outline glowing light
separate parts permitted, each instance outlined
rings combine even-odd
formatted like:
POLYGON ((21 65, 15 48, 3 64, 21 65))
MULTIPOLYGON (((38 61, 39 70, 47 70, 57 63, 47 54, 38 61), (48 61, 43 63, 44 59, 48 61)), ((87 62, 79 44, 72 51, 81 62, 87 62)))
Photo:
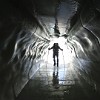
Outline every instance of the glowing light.
MULTIPOLYGON (((67 44, 67 40, 65 38, 61 37, 59 38, 52 38, 48 48, 53 46, 54 43, 58 43, 61 49, 62 47, 63 51, 59 50, 59 65, 66 64, 70 63, 73 59, 73 55, 74 57, 75 55, 74 51, 72 47, 68 42, 67 44)), ((48 63, 53 64, 53 51, 51 50, 48 51, 48 49, 46 49, 46 53, 47 52, 43 58, 45 62, 46 61, 48 63)))

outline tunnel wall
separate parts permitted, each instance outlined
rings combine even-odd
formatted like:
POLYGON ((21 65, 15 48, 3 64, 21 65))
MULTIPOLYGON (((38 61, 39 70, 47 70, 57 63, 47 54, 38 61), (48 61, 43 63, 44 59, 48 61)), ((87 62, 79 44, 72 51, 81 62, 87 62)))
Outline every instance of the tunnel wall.
MULTIPOLYGON (((11 0, 5 1, 7 0, 1 0, 0 3, 1 1, 0 5, 2 8, 0 11, 1 14, 0 19, 0 100, 15 100, 16 96, 16 84, 21 84, 19 88, 23 87, 24 82, 28 81, 28 79, 27 77, 22 75, 23 71, 22 69, 26 66, 23 65, 23 68, 21 69, 19 60, 18 56, 15 57, 13 61, 9 63, 12 57, 17 39, 21 31, 23 34, 22 37, 27 33, 27 30, 29 30, 28 33, 34 26, 38 25, 40 29, 42 28, 40 24, 36 18, 35 17, 33 12, 34 8, 32 4, 32 6, 29 5, 33 3, 30 3, 26 0, 25 1, 24 6, 23 4, 23 0, 16 2, 16 0, 11 0), (27 3, 29 3, 29 4, 26 8, 27 3), (23 29, 26 31, 22 31, 23 29), (22 81, 21 83, 19 82, 22 81)), ((89 78, 93 78, 91 79, 93 80, 95 85, 95 89, 100 93, 100 78, 99 80, 100 72, 100 67, 99 69, 100 62, 99 41, 100 35, 99 37, 100 17, 100 10, 99 6, 100 4, 98 0, 93 0, 93 5, 85 3, 84 2, 84 6, 80 5, 81 7, 79 14, 78 12, 78 17, 76 23, 75 21, 69 32, 69 36, 68 41, 75 45, 75 50, 78 58, 81 58, 86 59, 91 61, 90 63, 91 69, 89 73, 89 78), (77 47, 79 47, 76 42, 78 42, 81 48, 81 49, 77 47), (74 39, 74 43, 73 41, 74 39)), ((23 55, 24 53, 23 49, 20 53, 23 55)))
MULTIPOLYGON (((100 45, 99 47, 100 43, 100 37, 99 33, 100 29, 99 26, 100 28, 100 18, 99 20, 100 14, 98 4, 99 6, 100 2, 96 3, 98 1, 94 0, 92 1, 94 2, 88 1, 88 3, 84 2, 84 4, 82 1, 82 5, 79 10, 78 14, 73 17, 72 20, 72 26, 69 32, 70 35, 69 42, 73 43, 73 45, 77 45, 75 47, 75 49, 77 53, 75 54, 78 54, 77 57, 80 58, 84 59, 88 61, 89 61, 89 66, 90 71, 88 71, 88 76, 86 71, 85 76, 84 74, 82 75, 90 78, 86 81, 93 79, 92 80, 94 83, 94 87, 100 94, 100 88, 99 84, 100 82, 99 78, 100 74, 99 75, 100 67, 99 69, 100 59, 100 45), (79 44, 76 43, 78 42, 79 44), (76 23, 75 21, 76 19, 76 23)), ((88 69, 88 65, 83 65, 83 70, 87 66, 88 69)))

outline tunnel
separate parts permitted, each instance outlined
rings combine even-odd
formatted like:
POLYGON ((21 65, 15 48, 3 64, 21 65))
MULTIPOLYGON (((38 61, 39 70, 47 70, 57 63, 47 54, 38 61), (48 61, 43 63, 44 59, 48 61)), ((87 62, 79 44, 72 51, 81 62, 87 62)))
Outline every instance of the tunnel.
POLYGON ((100 38, 99 34, 100 30, 100 0, 0 0, 0 100, 100 100, 100 58, 100 38), (52 47, 54 43, 58 43, 62 50, 59 50, 59 65, 54 67, 53 55, 53 50, 47 49, 52 47))

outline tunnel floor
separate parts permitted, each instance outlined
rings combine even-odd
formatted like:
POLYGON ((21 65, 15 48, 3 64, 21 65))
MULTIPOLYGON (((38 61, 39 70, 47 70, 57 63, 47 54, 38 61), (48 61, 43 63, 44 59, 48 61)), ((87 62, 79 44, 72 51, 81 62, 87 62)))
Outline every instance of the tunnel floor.
POLYGON ((77 74, 76 76, 76 72, 75 69, 70 68, 70 64, 64 65, 60 65, 57 70, 57 68, 55 65, 55 67, 49 64, 44 64, 43 66, 39 68, 39 69, 35 74, 29 81, 23 89, 16 99, 17 100, 95 100, 100 100, 97 98, 99 98, 95 90, 83 79, 77 74))

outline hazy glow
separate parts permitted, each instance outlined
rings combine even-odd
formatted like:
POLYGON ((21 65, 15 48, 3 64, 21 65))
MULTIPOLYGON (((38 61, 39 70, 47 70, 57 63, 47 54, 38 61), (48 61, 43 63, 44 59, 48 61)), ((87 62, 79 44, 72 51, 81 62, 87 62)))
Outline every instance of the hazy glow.
POLYGON ((48 48, 50 47, 52 47, 54 43, 58 43, 59 45, 63 50, 64 51, 59 50, 59 65, 63 64, 67 64, 71 62, 73 60, 73 56, 75 56, 75 54, 73 50, 73 49, 69 43, 67 43, 66 39, 62 37, 58 38, 55 38, 51 39, 51 41, 49 45, 49 46, 46 50, 46 53, 44 57, 43 56, 44 61, 46 61, 48 63, 53 64, 53 51, 51 50, 48 51, 48 48))

